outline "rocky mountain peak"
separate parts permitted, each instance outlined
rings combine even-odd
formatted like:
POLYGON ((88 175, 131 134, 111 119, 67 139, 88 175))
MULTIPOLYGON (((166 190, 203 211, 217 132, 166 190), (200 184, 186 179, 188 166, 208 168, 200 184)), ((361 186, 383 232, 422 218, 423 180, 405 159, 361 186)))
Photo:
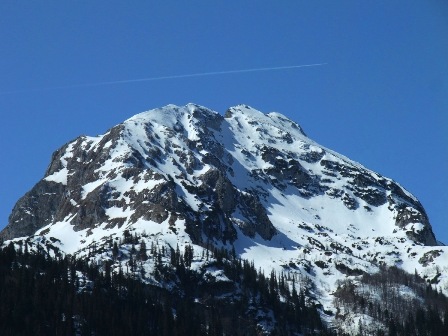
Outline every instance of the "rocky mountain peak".
POLYGON ((63 146, 54 153, 44 178, 17 202, 11 214, 8 225, 0 234, 3 239, 40 244, 51 250, 86 258, 109 258, 108 242, 130 232, 145 237, 147 247, 154 243, 172 249, 189 245, 195 246, 198 263, 204 250, 211 246, 232 250, 242 258, 252 260, 262 269, 306 276, 321 290, 320 299, 324 300, 337 279, 359 274, 376 272, 381 265, 398 266, 410 272, 416 271, 442 286, 448 279, 436 270, 441 261, 448 258, 444 247, 438 247, 426 213, 417 199, 397 183, 310 140, 298 124, 277 112, 265 114, 244 104, 229 108, 224 115, 195 104, 183 106, 170 105, 138 114, 96 137, 82 136, 63 146), (92 255, 91 250, 102 251, 92 255))

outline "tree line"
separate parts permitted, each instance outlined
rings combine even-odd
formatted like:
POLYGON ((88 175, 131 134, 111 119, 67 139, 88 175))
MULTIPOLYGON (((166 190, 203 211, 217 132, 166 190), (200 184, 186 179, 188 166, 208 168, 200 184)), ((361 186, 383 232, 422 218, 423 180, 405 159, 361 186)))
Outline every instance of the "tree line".
MULTIPOLYGON (((287 283, 295 279, 288 279, 285 275, 273 273, 266 275, 254 267, 253 263, 235 257, 234 253, 224 249, 210 248, 210 267, 222 271, 229 281, 219 281, 207 279, 205 271, 191 270, 193 251, 191 246, 187 246, 182 254, 178 248, 164 251, 154 246, 155 255, 170 254, 170 264, 155 263, 160 281, 175 282, 177 286, 171 290, 143 283, 140 279, 130 276, 120 268, 117 273, 111 270, 111 263, 107 262, 101 267, 87 261, 69 256, 50 257, 42 248, 38 253, 29 251, 25 241, 25 247, 17 249, 12 242, 0 251, 0 329, 2 335, 182 335, 258 335, 262 333, 274 335, 290 335, 296 333, 307 335, 336 335, 327 329, 320 318, 318 307, 307 301, 307 289, 291 287, 287 283)), ((135 252, 135 259, 144 258, 141 245, 135 252)))
MULTIPOLYGON (((389 267, 381 266, 379 272, 371 274, 365 274, 359 278, 356 284, 348 279, 341 281, 335 294, 334 304, 338 312, 336 318, 343 321, 347 314, 359 313, 369 316, 382 323, 383 327, 373 330, 373 335, 406 336, 412 335, 419 336, 448 336, 448 298, 439 291, 433 288, 430 283, 416 274, 410 274, 397 267, 389 267)), ((372 335, 372 328, 360 325, 357 336, 372 335)))

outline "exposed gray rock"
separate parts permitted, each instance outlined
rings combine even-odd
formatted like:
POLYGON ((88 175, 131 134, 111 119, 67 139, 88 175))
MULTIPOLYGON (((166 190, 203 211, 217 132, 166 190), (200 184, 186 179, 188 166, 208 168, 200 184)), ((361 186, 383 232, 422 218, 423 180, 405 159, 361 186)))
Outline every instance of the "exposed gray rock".
POLYGON ((41 180, 16 203, 9 218, 9 223, 0 234, 0 238, 5 240, 18 237, 29 236, 35 233, 35 232, 53 221, 55 213, 57 212, 64 200, 66 188, 61 184, 49 181, 41 180))
POLYGON ((401 205, 396 216, 396 225, 401 228, 403 228, 412 223, 419 223, 423 225, 422 229, 417 231, 411 230, 406 231, 407 236, 411 239, 422 244, 430 246, 434 246, 438 245, 431 227, 427 216, 425 212, 421 212, 417 209, 401 205))
POLYGON ((241 228, 245 234, 253 238, 257 232, 264 240, 270 240, 276 234, 276 230, 272 223, 269 219, 265 210, 256 194, 250 193, 240 193, 239 198, 239 207, 241 211, 245 216, 247 220, 246 220, 241 228))

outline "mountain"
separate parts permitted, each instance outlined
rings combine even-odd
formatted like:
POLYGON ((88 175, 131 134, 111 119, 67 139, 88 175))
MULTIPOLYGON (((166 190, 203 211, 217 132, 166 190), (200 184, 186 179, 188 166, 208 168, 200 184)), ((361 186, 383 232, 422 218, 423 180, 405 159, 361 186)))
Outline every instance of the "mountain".
MULTIPOLYGON (((156 274, 157 263, 169 266, 176 250, 185 257, 189 268, 211 282, 224 284, 231 281, 224 271, 211 267, 208 251, 222 250, 235 257, 252 262, 255 268, 265 273, 285 277, 288 286, 306 287, 309 302, 318 307, 327 323, 351 333, 351 328, 376 319, 366 313, 346 315, 348 307, 341 305, 341 294, 352 284, 359 290, 373 285, 365 280, 385 272, 388 267, 411 273, 433 288, 448 295, 448 249, 438 244, 424 209, 418 200, 399 184, 311 140, 297 123, 276 112, 265 114, 245 105, 231 107, 222 115, 199 105, 189 104, 182 107, 171 105, 138 114, 97 137, 82 136, 68 143, 54 153, 44 177, 17 202, 9 218, 9 223, 0 234, 5 246, 12 242, 17 248, 24 245, 32 251, 44 251, 53 257, 68 255, 93 262, 103 269, 109 262, 113 273, 124 269, 146 283, 169 289, 176 285, 176 281, 156 274), (140 256, 139 261, 141 272, 130 266, 140 256), (157 259, 154 254, 155 249, 164 251, 157 259)), ((418 288, 397 283, 401 298, 407 295, 419 298, 418 288)), ((381 329, 381 321, 377 318, 376 326, 381 329)), ((373 300, 382 301, 379 293, 373 300)))

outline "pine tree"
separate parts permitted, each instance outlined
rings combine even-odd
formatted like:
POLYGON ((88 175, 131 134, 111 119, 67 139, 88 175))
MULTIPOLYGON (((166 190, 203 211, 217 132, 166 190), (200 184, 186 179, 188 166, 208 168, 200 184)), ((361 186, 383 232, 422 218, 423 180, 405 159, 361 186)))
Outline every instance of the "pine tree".
POLYGON ((118 246, 116 241, 114 241, 112 251, 113 259, 116 260, 118 256, 119 252, 118 246))
POLYGON ((193 253, 194 251, 192 246, 188 245, 185 246, 184 255, 184 261, 186 266, 189 267, 190 267, 193 259, 193 253))
POLYGON ((146 243, 144 239, 142 239, 140 243, 139 257, 139 260, 146 261, 148 258, 146 248, 146 243))

